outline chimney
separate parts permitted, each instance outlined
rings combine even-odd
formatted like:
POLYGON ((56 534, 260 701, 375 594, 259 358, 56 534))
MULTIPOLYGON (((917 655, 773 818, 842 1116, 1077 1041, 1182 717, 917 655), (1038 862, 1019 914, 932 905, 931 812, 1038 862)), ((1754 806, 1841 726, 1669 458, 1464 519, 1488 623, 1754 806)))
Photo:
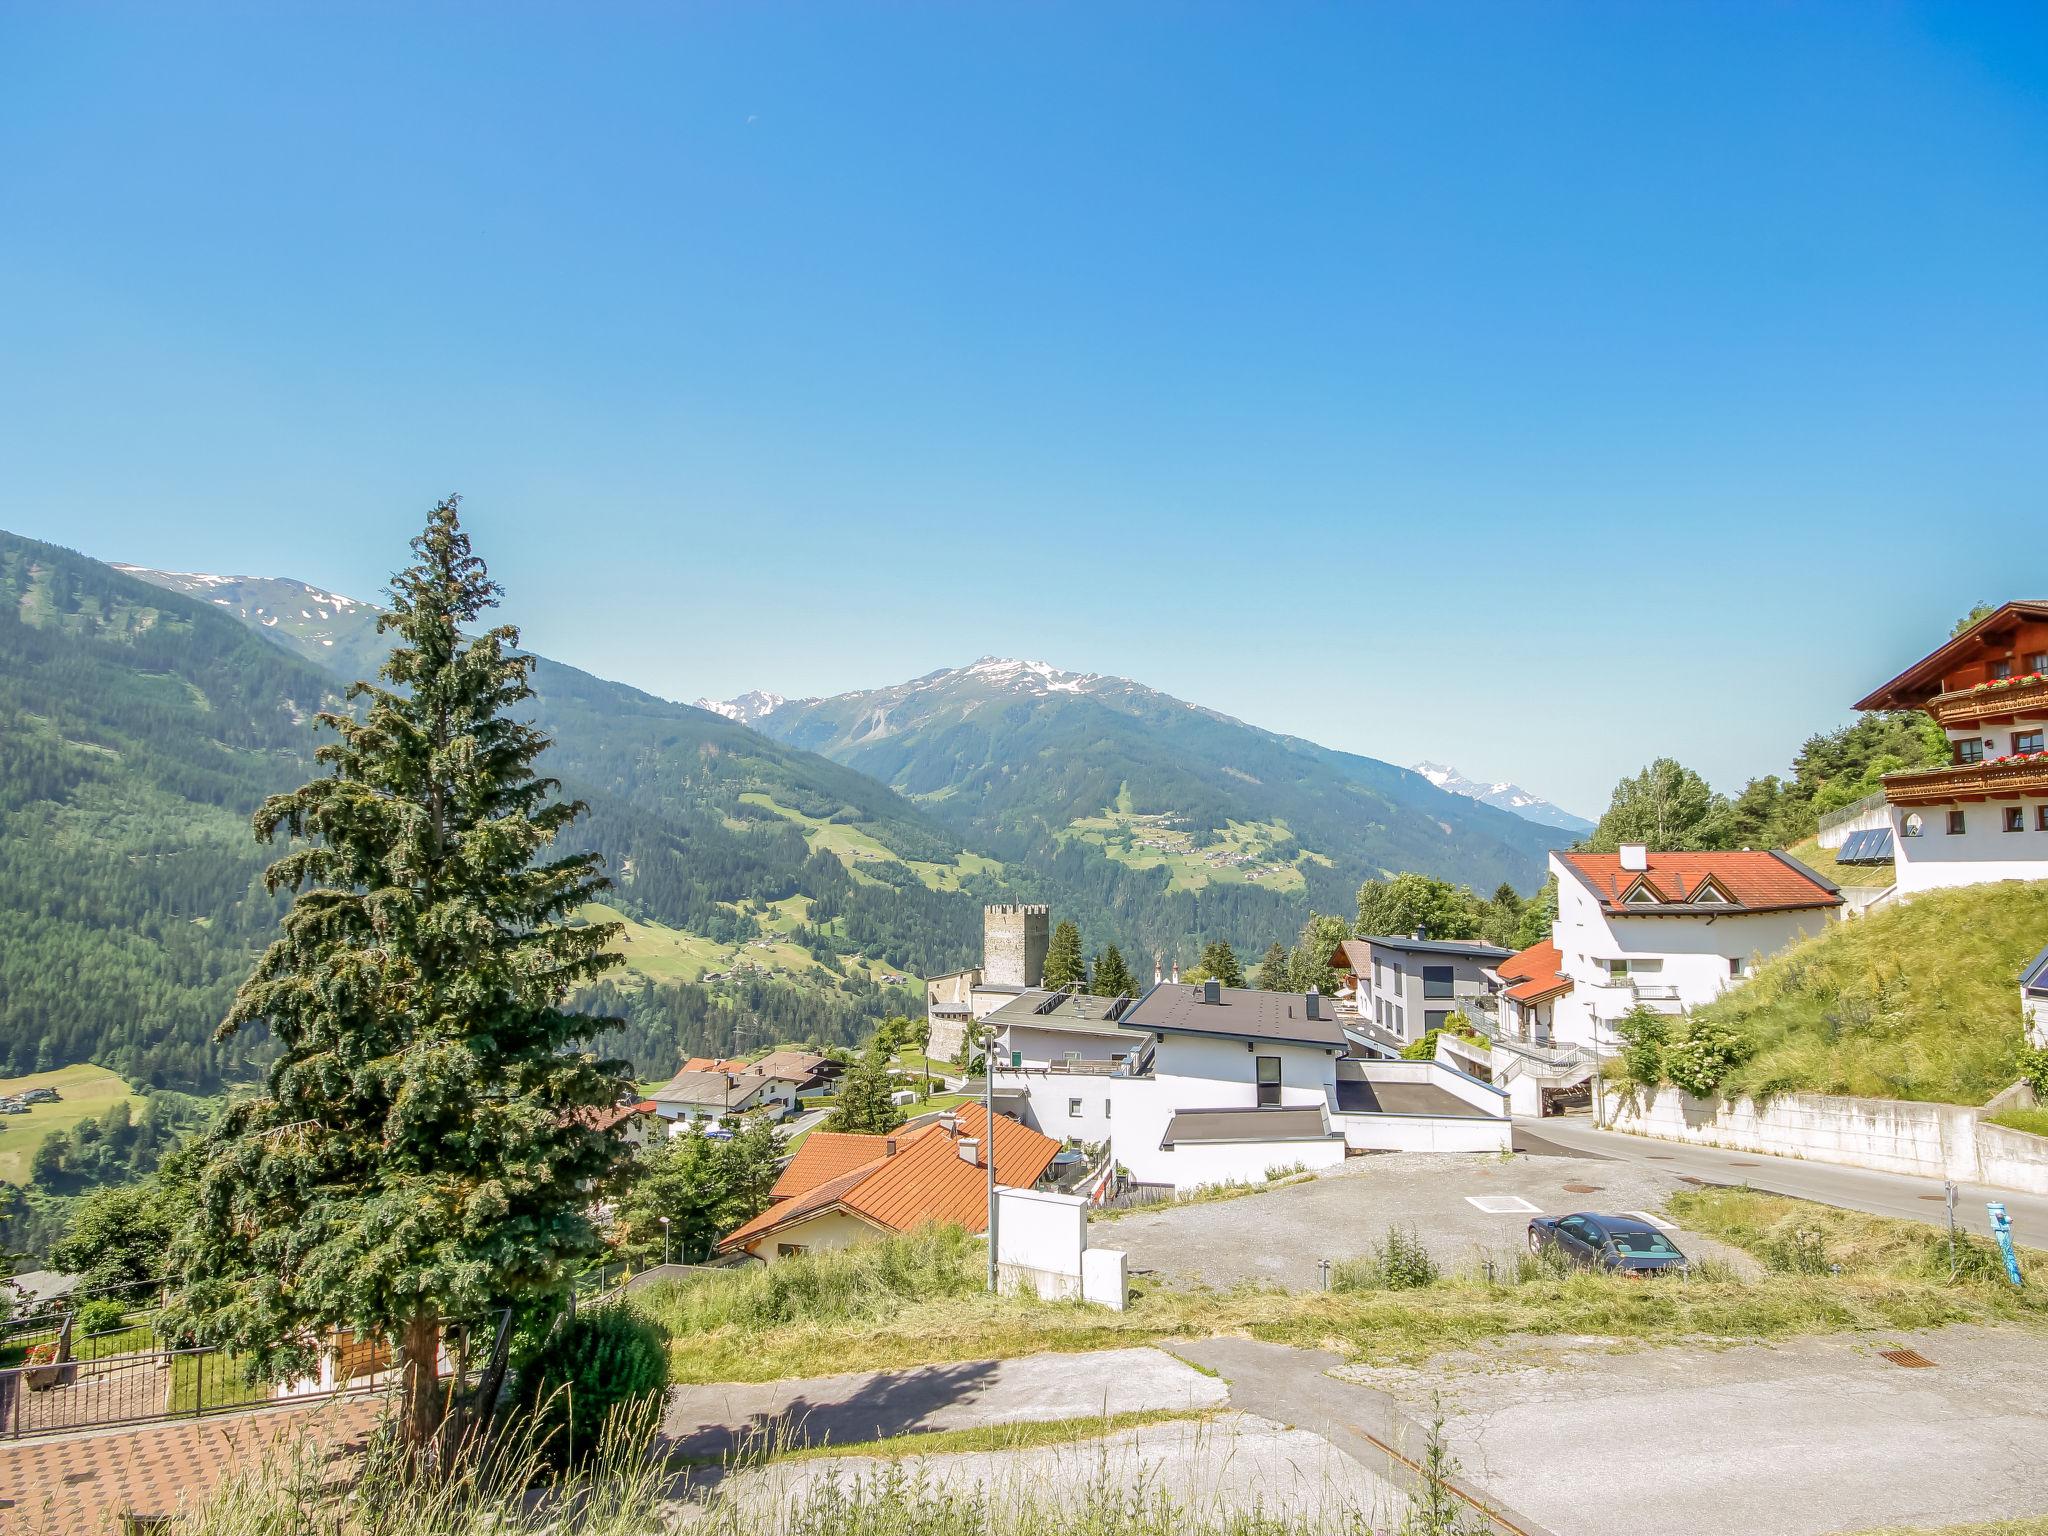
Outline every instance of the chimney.
POLYGON ((1177 955, 1172 964, 1171 981, 1177 985, 1180 980, 1180 976, 1177 955))
POLYGON ((979 1139, 972 1137, 963 1137, 958 1140, 956 1145, 959 1158, 964 1162, 970 1165, 978 1166, 979 1139))
POLYGON ((893 1137, 889 1137, 885 1143, 885 1157, 893 1157, 897 1151, 897 1140, 893 1137))
POLYGON ((1625 843, 1619 845, 1618 851, 1620 868, 1625 871, 1640 872, 1647 870, 1648 849, 1645 843, 1625 843))
POLYGON ((1320 1018, 1320 995, 1317 989, 1312 988, 1306 995, 1305 1002, 1306 1017, 1311 1020, 1316 1020, 1320 1018))
POLYGON ((957 1115, 950 1113, 946 1113, 940 1118, 940 1123, 947 1134, 957 1137, 959 1133, 959 1119, 957 1115))
POLYGON ((1428 931, 1425 925, 1418 924, 1412 932, 1412 938, 1417 941, 1426 941, 1428 937, 1428 931))
POLYGON ((1207 1004, 1220 1004, 1220 994, 1221 988, 1220 981, 1213 979, 1207 979, 1202 984, 1202 1003, 1207 1004))

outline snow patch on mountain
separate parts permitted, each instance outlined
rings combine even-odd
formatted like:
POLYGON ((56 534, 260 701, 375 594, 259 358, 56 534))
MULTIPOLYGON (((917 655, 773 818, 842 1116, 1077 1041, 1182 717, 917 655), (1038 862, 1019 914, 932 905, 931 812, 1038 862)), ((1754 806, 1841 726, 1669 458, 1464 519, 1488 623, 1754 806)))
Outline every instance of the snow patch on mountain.
POLYGON ((1511 812, 1535 823, 1577 833, 1590 831, 1594 824, 1508 781, 1483 782, 1471 779, 1454 767, 1429 761, 1412 764, 1412 770, 1445 791, 1511 812))
POLYGON ((719 701, 701 698, 695 701, 695 707, 720 715, 737 723, 751 725, 789 702, 783 695, 759 690, 751 690, 731 699, 719 701))

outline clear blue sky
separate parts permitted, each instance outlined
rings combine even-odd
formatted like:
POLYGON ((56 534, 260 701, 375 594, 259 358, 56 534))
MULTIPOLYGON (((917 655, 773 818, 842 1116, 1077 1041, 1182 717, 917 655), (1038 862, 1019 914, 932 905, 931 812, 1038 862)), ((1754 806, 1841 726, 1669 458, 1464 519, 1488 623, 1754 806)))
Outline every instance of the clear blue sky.
POLYGON ((1400 762, 1433 755, 1595 812, 1617 775, 1671 752, 1733 790, 1927 647, 1971 601, 2048 590, 2048 6, 1983 4, 1088 4, 372 7, 9 4, 0 37, 0 524, 114 560, 286 576, 374 595, 429 502, 454 489, 536 648, 668 695, 837 692, 998 652, 1131 676, 1266 725, 1400 762))

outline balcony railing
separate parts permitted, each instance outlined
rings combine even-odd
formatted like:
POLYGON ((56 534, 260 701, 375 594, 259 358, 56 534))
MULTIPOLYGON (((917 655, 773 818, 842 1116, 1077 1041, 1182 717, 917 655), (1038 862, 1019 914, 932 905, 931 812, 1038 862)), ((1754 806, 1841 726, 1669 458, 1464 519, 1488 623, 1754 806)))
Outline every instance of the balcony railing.
POLYGON ((1883 781, 1887 800, 1896 805, 1939 804, 1958 800, 2048 795, 2048 752, 1990 760, 1982 763, 1887 774, 1883 781))
POLYGON ((1936 721, 1943 726, 1966 726, 1980 721, 2021 716, 2048 715, 2048 677, 2034 675, 1999 685, 1989 685, 1940 694, 1929 702, 1928 709, 1936 721))

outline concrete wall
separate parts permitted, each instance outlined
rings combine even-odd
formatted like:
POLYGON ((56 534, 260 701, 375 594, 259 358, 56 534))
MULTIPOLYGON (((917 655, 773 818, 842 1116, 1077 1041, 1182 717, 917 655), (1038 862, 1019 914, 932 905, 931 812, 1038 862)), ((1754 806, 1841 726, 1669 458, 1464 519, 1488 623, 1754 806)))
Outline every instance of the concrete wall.
POLYGON ((998 1286, 1007 1294, 1028 1290, 1046 1300, 1079 1298, 1117 1310, 1124 1309, 1127 1295, 1126 1256, 1122 1251, 1089 1248, 1087 1200, 1056 1192, 1004 1188, 998 1190, 997 1237, 998 1286))
MULTIPOLYGON (((1119 1156, 1142 1182, 1170 1182, 1178 1194, 1230 1183, 1262 1183, 1274 1170, 1299 1166, 1315 1172, 1341 1165, 1346 1155, 1346 1140, 1339 1134, 1314 1141, 1180 1143, 1169 1154, 1157 1155, 1156 1165, 1164 1175, 1137 1174, 1136 1165, 1119 1156)), ((1332 1130, 1339 1117, 1331 1116, 1332 1130)))
POLYGON ((1019 1024, 1009 1026, 998 1046, 1001 1051, 1021 1056, 1021 1065, 1027 1067, 1046 1067, 1056 1062, 1063 1062, 1070 1051, 1086 1062, 1106 1063, 1141 1050, 1146 1037, 1142 1031, 1133 1031, 1120 1036, 1091 1031, 1063 1030, 1042 1024, 1019 1024))
POLYGON ((1613 1097, 1612 1128, 1659 1138, 1879 1170, 1928 1178, 1983 1183, 2048 1195, 2048 1140, 1985 1123, 1978 1109, 1964 1106, 1806 1094, 1785 1094, 1762 1104, 1746 1098, 1735 1101, 1699 1100, 1667 1085, 1647 1095, 1613 1097))

